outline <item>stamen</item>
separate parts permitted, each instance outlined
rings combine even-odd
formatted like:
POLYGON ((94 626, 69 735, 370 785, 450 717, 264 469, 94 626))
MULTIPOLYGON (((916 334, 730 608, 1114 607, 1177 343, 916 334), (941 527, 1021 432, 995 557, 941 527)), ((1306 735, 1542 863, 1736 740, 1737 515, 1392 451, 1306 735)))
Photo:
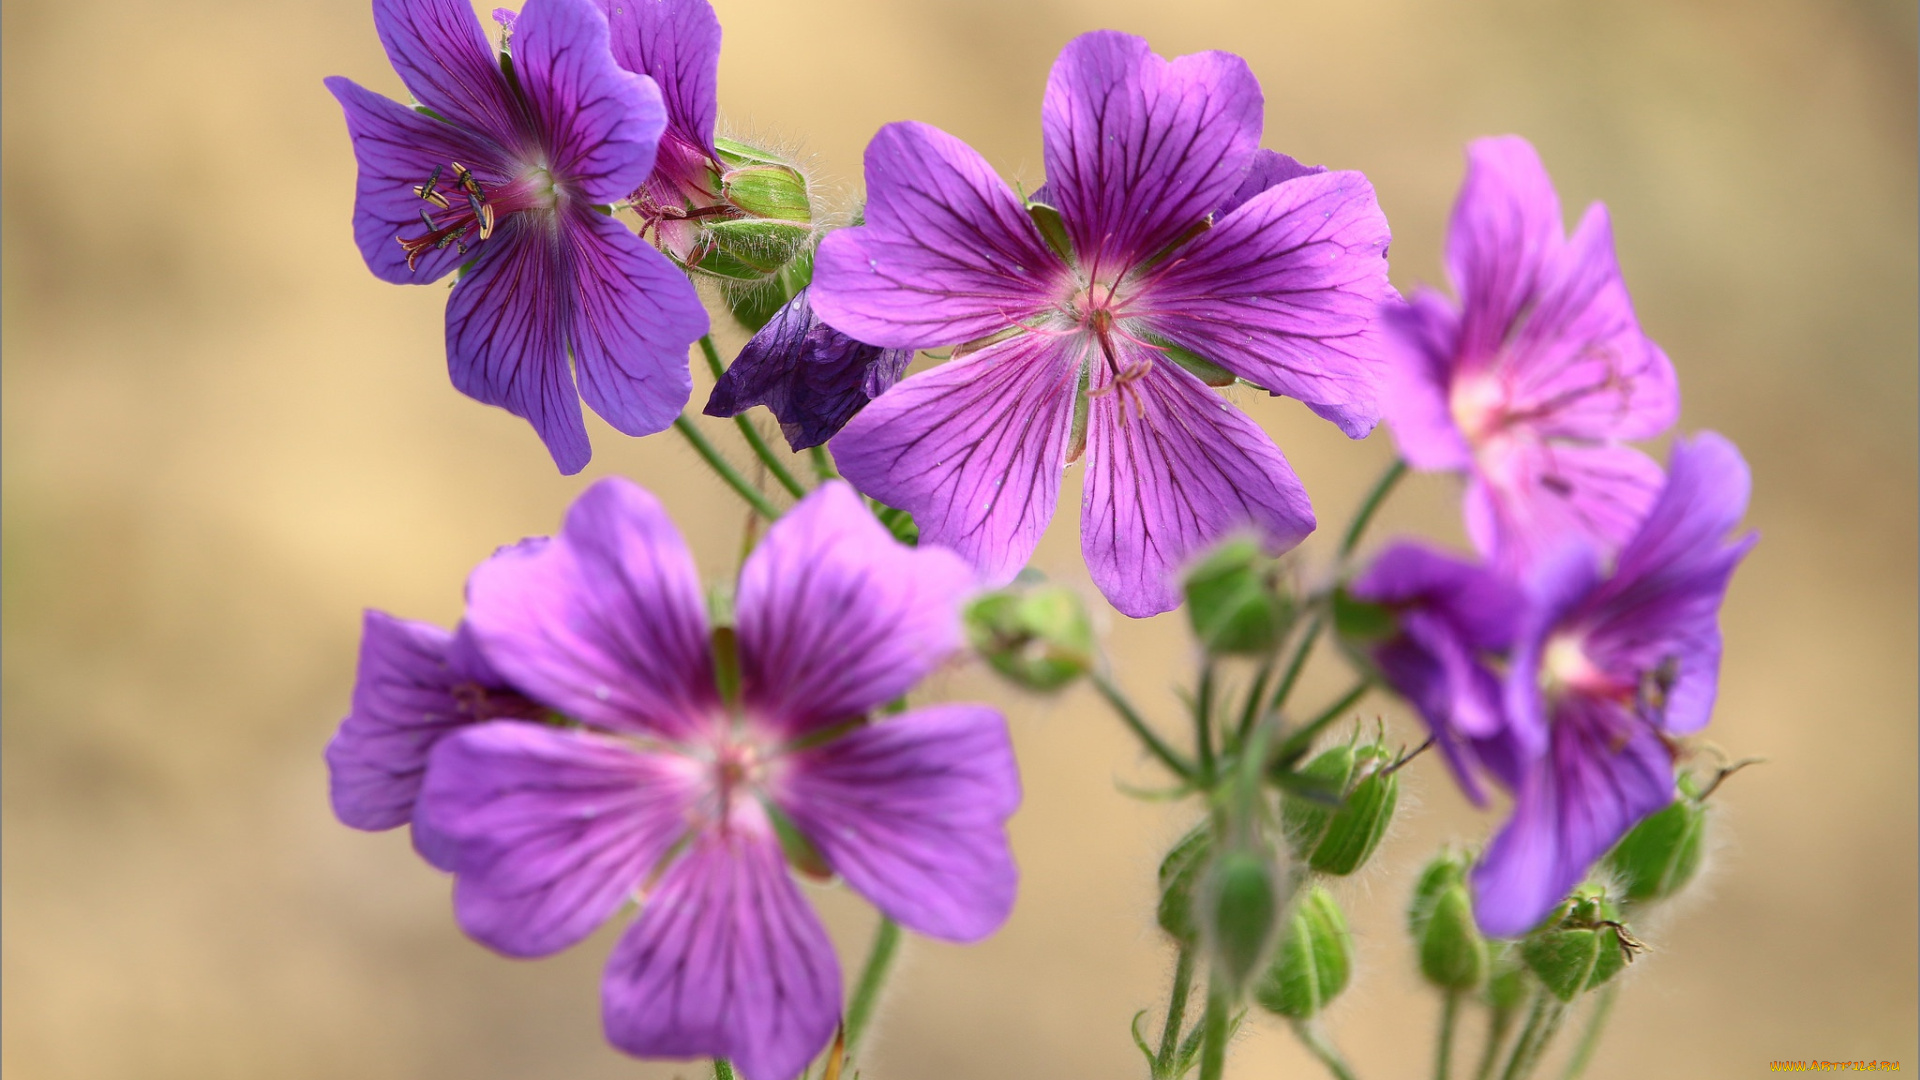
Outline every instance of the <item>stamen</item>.
POLYGON ((441 209, 449 209, 450 205, 447 199, 435 189, 442 172, 442 167, 436 164, 425 184, 415 186, 413 190, 417 197, 429 202, 441 209))

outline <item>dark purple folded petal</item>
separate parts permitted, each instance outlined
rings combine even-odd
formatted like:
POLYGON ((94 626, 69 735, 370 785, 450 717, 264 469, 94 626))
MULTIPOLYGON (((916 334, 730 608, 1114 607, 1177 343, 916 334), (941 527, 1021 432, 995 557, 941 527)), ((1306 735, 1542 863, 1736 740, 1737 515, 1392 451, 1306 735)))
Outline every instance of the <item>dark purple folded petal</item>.
POLYGON ((674 422, 692 392, 687 349, 709 330, 709 319, 690 280, 664 256, 615 219, 590 209, 574 206, 562 218, 572 273, 569 337, 580 397, 615 428, 626 435, 643 436, 662 431, 674 422))
POLYGON ((456 873, 455 908, 462 928, 478 941, 510 956, 544 956, 578 942, 610 917, 641 886, 688 829, 690 817, 705 787, 699 764, 677 755, 641 752, 625 741, 581 731, 502 721, 466 729, 439 743, 432 756, 418 808, 422 826, 433 836, 444 866, 456 873))
POLYGON ((1257 81, 1243 59, 1225 52, 1198 53, 1168 61, 1154 54, 1144 39, 1114 31, 1094 31, 1070 41, 1052 67, 1043 106, 1044 159, 1049 195, 1062 217, 1080 263, 1089 278, 1114 277, 1178 239, 1236 191, 1260 139, 1264 101, 1257 81))
POLYGON ((1506 572, 1517 577, 1573 537, 1612 551, 1631 536, 1662 486, 1663 474, 1657 463, 1639 451, 1615 444, 1538 443, 1523 437, 1503 438, 1484 446, 1462 504, 1467 530, 1477 549, 1506 572))
POLYGON ((475 400, 502 407, 533 424, 563 474, 576 474, 590 459, 591 451, 567 354, 565 328, 571 301, 566 257, 556 225, 517 215, 506 220, 477 256, 472 270, 456 284, 448 301, 446 338, 450 376, 455 387, 475 400))
POLYGON ((1215 220, 1223 219, 1253 197, 1274 186, 1302 176, 1324 173, 1328 171, 1325 166, 1306 166, 1288 155, 1262 148, 1254 152, 1244 178, 1226 201, 1214 210, 1215 220))
POLYGON ((1398 542, 1383 550, 1348 589, 1356 598, 1397 608, 1416 608, 1443 619, 1471 650, 1500 651, 1510 647, 1518 632, 1527 601, 1519 588, 1503 577, 1475 563, 1411 542, 1398 542))
POLYGON ((1469 145, 1467 173, 1454 207, 1445 248, 1446 268, 1464 307, 1458 357, 1465 363, 1483 362, 1500 354, 1516 321, 1522 318, 1564 243, 1559 200, 1547 172, 1531 144, 1517 136, 1478 139, 1469 145))
POLYGON ((814 314, 808 299, 810 289, 802 289, 749 341, 718 381, 704 410, 707 415, 731 417, 763 404, 777 417, 790 447, 797 451, 822 444, 838 432, 865 405, 898 382, 913 358, 912 350, 882 348, 861 343, 827 325, 814 314))
POLYGON ((667 119, 658 86, 616 64, 610 54, 607 18, 592 0, 528 0, 514 26, 512 44, 515 72, 536 125, 545 135, 545 166, 593 204, 605 205, 621 200, 641 184, 653 168, 655 149, 667 119))
POLYGON ((702 833, 683 857, 667 871, 610 957, 603 983, 603 1018, 608 1040, 627 1053, 643 1057, 727 1057, 746 1080, 792 1080, 826 1044, 840 1014, 842 981, 830 940, 788 872, 772 834, 760 829, 702 833))
POLYGON ((1352 438, 1365 435, 1378 419, 1378 402, 1385 359, 1379 324, 1379 306, 1395 295, 1388 281, 1385 255, 1391 236, 1368 180, 1358 172, 1331 172, 1300 177, 1260 193, 1150 273, 1141 286, 1140 306, 1155 331, 1274 393, 1342 409, 1342 430, 1352 438))
POLYGON ((673 137, 705 154, 710 159, 718 156, 712 143, 717 119, 717 79, 722 33, 717 17, 707 0, 599 0, 610 21, 612 55, 623 69, 652 77, 665 103, 667 130, 673 137))
POLYGON ((1591 865, 1641 819, 1671 802, 1674 796, 1673 762, 1661 740, 1647 727, 1624 717, 1606 715, 1603 706, 1576 699, 1576 705, 1557 711, 1550 750, 1536 761, 1519 788, 1512 821, 1495 837, 1472 876, 1477 919, 1484 932, 1511 938, 1528 932, 1585 876, 1591 865))
POLYGON ((1024 566, 1056 508, 1072 418, 1079 363, 1059 337, 1025 334, 908 378, 863 409, 830 444, 839 469, 860 491, 913 514, 923 543, 952 548, 976 568, 989 585, 1005 584, 1024 566))
POLYGON ((476 568, 468 582, 468 624, 492 665, 530 696, 570 716, 601 728, 677 739, 705 736, 719 712, 701 583, 689 550, 658 501, 630 481, 609 477, 586 489, 569 510, 559 537, 507 547, 476 568))
POLYGON ((1413 468, 1426 471, 1463 471, 1473 467, 1473 452, 1451 410, 1455 350, 1459 331, 1459 314, 1452 304, 1439 294, 1424 287, 1416 291, 1410 301, 1389 300, 1381 311, 1385 363, 1382 368, 1380 407, 1400 456, 1413 468))
POLYGON ((937 547, 913 548, 897 542, 846 483, 824 483, 775 524, 743 565, 735 602, 743 698, 756 722, 789 737, 861 715, 903 694, 962 645, 959 603, 977 587, 972 569, 953 553, 937 547))
POLYGON ((424 183, 437 167, 443 170, 451 160, 497 171, 506 152, 482 137, 386 99, 343 77, 331 76, 324 82, 343 107, 358 167, 354 215, 355 242, 372 273, 389 283, 428 284, 473 256, 452 245, 422 253, 411 270, 398 236, 423 233, 420 211, 431 208, 413 193, 413 187, 424 183))
POLYGON ((1042 238, 1015 194, 976 151, 952 136, 922 123, 902 122, 884 126, 867 147, 865 226, 837 230, 823 239, 817 257, 811 304, 826 323, 862 342, 893 348, 918 348, 957 344, 995 333, 1040 312, 1066 291, 1066 270, 1042 238))
MULTIPOLYGON (((474 10, 465 0, 374 0, 374 24, 390 59, 413 98, 448 121, 491 138, 504 148, 531 142, 533 124, 512 91, 474 10)), ((422 183, 424 176, 409 182, 422 183)))
POLYGON ((1018 878, 1004 825, 1022 798, 1018 773, 1004 718, 996 710, 982 705, 949 704, 912 711, 860 729, 789 758, 775 792, 780 804, 838 874, 888 916, 915 932, 950 941, 974 942, 996 931, 1012 911, 1018 878))
POLYGON ((1104 364, 1093 367, 1081 528, 1083 552, 1093 579, 1117 610, 1136 618, 1172 609, 1181 602, 1177 574, 1198 554, 1237 529, 1252 529, 1271 554, 1289 550, 1310 534, 1316 524, 1307 494, 1278 448, 1255 423, 1188 372, 1169 362, 1152 362, 1145 374, 1116 389, 1104 364))

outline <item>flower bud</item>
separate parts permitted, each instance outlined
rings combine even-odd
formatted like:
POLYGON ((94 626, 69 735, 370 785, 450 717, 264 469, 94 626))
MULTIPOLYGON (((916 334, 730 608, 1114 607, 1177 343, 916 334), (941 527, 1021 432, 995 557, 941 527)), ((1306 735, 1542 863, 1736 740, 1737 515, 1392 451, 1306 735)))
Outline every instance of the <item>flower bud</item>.
POLYGON ((1192 910, 1194 888, 1201 868, 1205 866, 1211 850, 1211 828, 1209 822, 1203 821, 1178 842, 1163 859, 1158 872, 1160 897, 1157 909, 1157 920, 1162 929, 1179 942, 1190 945, 1197 937, 1192 910))
POLYGON ((721 176, 721 193, 728 203, 751 217, 811 225, 812 215, 805 177, 797 170, 781 162, 749 165, 728 170, 721 176))
POLYGON ((1283 830, 1295 854, 1303 860, 1308 858, 1323 838, 1346 793, 1355 768, 1355 748, 1350 744, 1340 744, 1322 752, 1289 776, 1289 789, 1282 797, 1282 822, 1283 830))
POLYGON ((964 620, 972 646, 1004 677, 1025 688, 1042 691, 1058 690, 1089 670, 1094 656, 1092 623, 1077 593, 1061 585, 1043 585, 1035 588, 1001 590, 980 596, 967 607, 964 620))
POLYGON ((1309 1019, 1327 1006, 1346 986, 1352 969, 1352 940, 1340 909, 1327 889, 1316 885, 1306 890, 1287 917, 1275 954, 1254 992, 1257 1001, 1272 1012, 1295 1019, 1309 1019))
POLYGON ((1203 932, 1210 956, 1210 967, 1234 996, 1258 969, 1277 926, 1277 895, 1272 864, 1258 853, 1245 850, 1228 850, 1217 855, 1208 870, 1199 893, 1203 932))
POLYGON ((1276 648, 1292 618, 1292 599, 1280 589, 1276 565, 1252 539, 1241 538, 1226 541, 1186 573, 1185 588, 1189 619, 1196 636, 1207 651, 1215 655, 1264 655, 1276 648))
POLYGON ((1568 1003, 1581 994, 1601 986, 1619 972, 1641 946, 1618 921, 1618 912, 1611 903, 1583 888, 1561 906, 1559 917, 1521 942, 1520 951, 1523 962, 1558 999, 1568 1003))
POLYGON ((1488 947, 1474 920, 1466 879, 1467 860, 1450 852, 1443 852, 1429 864, 1416 885, 1409 911, 1409 929, 1416 947, 1423 976, 1435 986, 1452 991, 1471 990, 1487 977, 1489 966, 1488 947))
POLYGON ((1614 848, 1607 858, 1607 865, 1620 884, 1622 898, 1629 903, 1643 903, 1667 898, 1677 893, 1693 879, 1702 861, 1706 823, 1706 808, 1685 795, 1637 824, 1614 848))
POLYGON ((1349 788, 1341 806, 1333 813, 1320 840, 1307 860, 1313 870, 1337 876, 1349 875, 1364 864, 1378 846, 1391 821, 1398 799, 1398 774, 1387 769, 1391 757, 1384 747, 1377 745, 1363 746, 1356 752, 1355 771, 1361 778, 1349 788))

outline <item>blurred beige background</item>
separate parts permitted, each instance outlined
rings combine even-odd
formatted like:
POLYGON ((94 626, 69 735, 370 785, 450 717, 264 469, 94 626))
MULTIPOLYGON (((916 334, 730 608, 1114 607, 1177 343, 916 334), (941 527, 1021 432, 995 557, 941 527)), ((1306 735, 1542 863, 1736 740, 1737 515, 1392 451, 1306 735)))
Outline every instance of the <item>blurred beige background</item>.
MULTIPOLYGON (((441 287, 392 288, 367 275, 349 239, 352 163, 342 121, 319 79, 336 72, 397 93, 363 1, 65 0, 0 8, 4 133, 4 906, 3 1067, 9 1078, 696 1077, 698 1067, 633 1064, 601 1045, 595 993, 608 933, 555 960, 510 963, 462 939, 447 913, 447 881, 412 858, 403 835, 358 835, 330 819, 320 749, 347 703, 361 606, 451 623, 467 569, 500 543, 553 529, 567 501, 595 475, 626 473, 660 492, 717 575, 731 573, 741 515, 672 436, 626 441, 598 423, 589 474, 560 479, 525 424, 458 396, 443 373, 441 287)), ((1723 789, 1716 859, 1703 886, 1643 931, 1656 951, 1634 969, 1593 1076, 1746 1077, 1776 1058, 1891 1058, 1920 1069, 1916 1032, 1916 514, 1915 31, 1913 6, 1885 0, 1571 2, 991 0, 963 3, 717 1, 727 32, 721 104, 734 129, 805 144, 829 178, 856 181, 863 142, 884 121, 918 117, 966 138, 1009 176, 1040 179, 1038 106, 1050 59, 1074 33, 1106 25, 1145 34, 1163 55, 1226 47, 1248 57, 1268 93, 1267 146, 1371 175, 1394 226, 1397 283, 1439 279, 1438 247, 1468 137, 1517 130, 1537 142, 1572 212, 1605 197, 1642 320, 1679 365, 1689 428, 1719 428, 1746 448, 1757 478, 1751 519, 1765 538, 1731 590, 1718 743, 1772 760, 1723 789)), ((1024 893, 1005 932, 974 949, 916 942, 891 992, 869 1079, 1141 1076, 1128 1018, 1161 1002, 1170 955, 1150 927, 1153 865, 1193 810, 1131 800, 1115 784, 1155 778, 1085 692, 1034 702, 963 670, 937 691, 1006 703, 1017 734, 1028 798, 1014 825, 1024 893)), ((1485 830, 1430 758, 1411 769, 1412 799, 1374 867, 1340 889, 1361 939, 1362 969, 1330 1023, 1364 1077, 1423 1076, 1436 1005, 1416 987, 1398 916, 1415 869, 1437 841, 1485 830)), ((1335 524, 1391 452, 1383 432, 1352 445, 1293 403, 1249 398, 1335 524)), ((1134 625, 1109 619, 1123 681, 1159 708, 1191 658, 1177 616, 1134 625)), ((1235 1077, 1320 1076, 1276 1025, 1255 1019, 1231 1062, 1235 1077)), ((1450 485, 1422 477, 1391 507, 1385 526, 1459 537, 1450 485)), ((1054 576, 1085 582, 1070 508, 1036 556, 1054 576)), ((873 916, 841 891, 818 896, 847 952, 863 948, 873 916)), ((1332 669, 1314 672, 1308 696, 1337 690, 1332 669)))

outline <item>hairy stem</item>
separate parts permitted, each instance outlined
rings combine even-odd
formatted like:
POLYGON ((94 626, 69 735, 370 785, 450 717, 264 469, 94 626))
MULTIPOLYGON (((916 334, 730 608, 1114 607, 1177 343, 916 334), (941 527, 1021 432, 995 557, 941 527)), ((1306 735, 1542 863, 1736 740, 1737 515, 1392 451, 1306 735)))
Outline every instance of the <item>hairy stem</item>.
POLYGON ((1145 722, 1131 703, 1105 673, 1097 670, 1090 673, 1089 678, 1095 688, 1151 753, 1182 780, 1191 780, 1194 775, 1194 767, 1169 746, 1145 722))
POLYGON ((716 1058, 712 1061, 715 1080, 735 1080, 736 1075, 729 1061, 724 1058, 716 1058))
POLYGON ((1448 990, 1444 996, 1437 1041, 1434 1074, 1435 1080, 1450 1080, 1454 1038, 1458 1019, 1460 995, 1458 991, 1448 990))
POLYGON ((1338 558, 1343 561, 1355 550, 1376 513, 1384 501, 1408 470, 1404 461, 1397 460, 1382 474, 1368 493, 1342 538, 1338 551, 1338 558))
POLYGON ((1373 684, 1370 679, 1362 678, 1344 695, 1291 733, 1281 745, 1278 756, 1281 761, 1290 761, 1302 755, 1310 748, 1313 741, 1324 728, 1338 720, 1371 689, 1373 684))
POLYGON ((1276 711, 1284 706, 1302 673, 1307 660, 1324 624, 1324 615, 1316 613, 1302 633, 1284 670, 1280 681, 1267 705, 1267 711, 1276 711))
POLYGON ((1354 1074, 1338 1051, 1311 1020, 1295 1020, 1290 1024, 1296 1036, 1309 1051, 1328 1071, 1337 1080, 1354 1080, 1354 1074))
POLYGON ((1218 987, 1210 989, 1202 1022, 1203 1040, 1201 1051, 1201 1063, 1200 1080, 1222 1080, 1228 1029, 1228 1005, 1226 993, 1218 987))
POLYGON ((817 479, 823 482, 841 478, 825 445, 821 444, 809 448, 809 457, 817 479))
POLYGON ((1171 1080, 1193 976, 1194 958, 1187 946, 1181 945, 1178 951, 1165 1021, 1153 1072, 1157 1080, 1171 1080))
POLYGON ((770 521, 780 517, 780 510, 732 466, 697 428, 691 419, 684 414, 675 420, 673 426, 687 441, 708 466, 754 510, 770 521))
POLYGON ((848 1055, 853 1052, 869 1024, 901 941, 902 934, 899 924, 882 915, 860 977, 849 1004, 845 1025, 845 1043, 848 1055))
POLYGON ((1474 1075, 1475 1080, 1490 1080, 1497 1065, 1504 1042, 1513 1020, 1513 1010, 1509 1008, 1491 1008, 1489 1014, 1488 1029, 1480 1061, 1474 1075))
POLYGON ((1557 1030, 1566 1008, 1553 999, 1545 989, 1537 991, 1525 1026, 1514 1046, 1501 1080, 1523 1080, 1532 1074, 1557 1030))
POLYGON ((1610 984, 1599 993, 1579 1042, 1563 1073, 1563 1080, 1577 1080, 1584 1072, 1599 1043, 1617 996, 1618 984, 1610 984))
POLYGON ((1198 762, 1202 786, 1210 788, 1215 777, 1215 754, 1212 717, 1213 712, 1216 668, 1210 656, 1203 664, 1194 706, 1194 716, 1198 762))
MULTIPOLYGON (((734 416, 735 424, 750 448, 779 484, 796 498, 804 497, 808 489, 798 481, 779 459, 745 414, 734 416)), ((725 367, 710 334, 701 338, 699 343, 711 371, 717 381, 724 373, 725 367)))

